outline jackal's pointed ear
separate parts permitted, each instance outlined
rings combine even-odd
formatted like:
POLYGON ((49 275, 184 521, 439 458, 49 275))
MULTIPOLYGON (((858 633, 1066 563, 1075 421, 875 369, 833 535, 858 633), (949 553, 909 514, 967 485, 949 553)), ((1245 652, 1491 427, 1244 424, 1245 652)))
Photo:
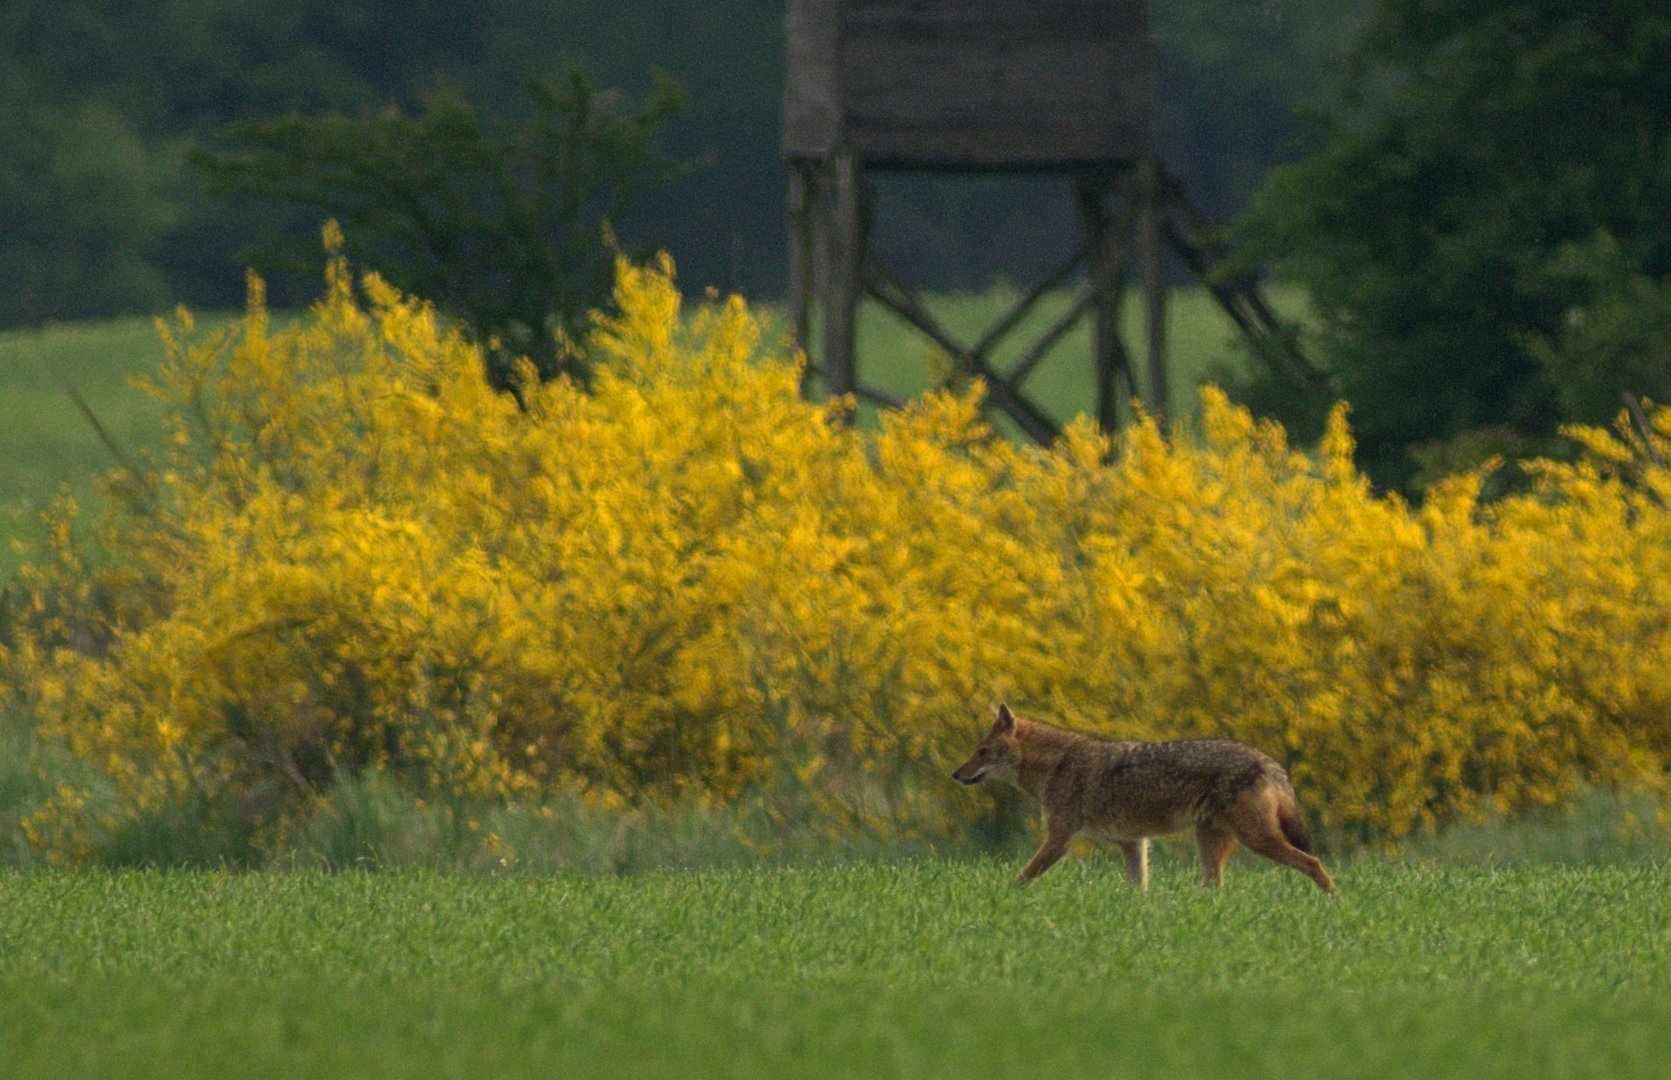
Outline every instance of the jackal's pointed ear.
POLYGON ((998 707, 996 719, 993 726, 994 732, 1007 732, 1013 730, 1015 723, 1015 718, 1006 704, 1000 703, 998 707))

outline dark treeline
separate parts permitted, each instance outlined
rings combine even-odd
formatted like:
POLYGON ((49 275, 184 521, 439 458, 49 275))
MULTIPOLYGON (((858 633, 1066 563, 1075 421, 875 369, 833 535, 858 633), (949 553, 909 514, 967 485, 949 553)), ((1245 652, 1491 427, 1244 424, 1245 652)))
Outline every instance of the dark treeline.
MULTIPOLYGON (((682 85, 688 104, 664 133, 665 152, 701 164, 670 187, 640 201, 619 230, 628 241, 672 249, 686 282, 771 296, 782 290, 784 173, 778 152, 782 64, 782 0, 717 0, 699 5, 653 0, 485 0, 468 6, 423 0, 305 0, 284 4, 223 0, 12 0, 0 12, 0 327, 159 309, 176 302, 219 308, 239 302, 250 251, 274 232, 315 233, 319 224, 303 213, 209 196, 187 163, 191 153, 237 121, 418 106, 439 87, 453 89, 484 112, 518 109, 522 82, 583 63, 599 84, 641 94, 659 69, 682 85)), ((1268 167, 1293 155, 1298 110, 1330 97, 1341 56, 1370 6, 1365 0, 1156 0, 1153 19, 1161 57, 1160 140, 1167 163, 1189 181, 1196 198, 1222 217, 1237 210, 1268 167)), ((1054 255, 1074 221, 1068 199, 1052 185, 1026 180, 939 182, 891 179, 879 237, 905 269, 936 287, 980 286, 996 276, 1024 277, 1054 255)))

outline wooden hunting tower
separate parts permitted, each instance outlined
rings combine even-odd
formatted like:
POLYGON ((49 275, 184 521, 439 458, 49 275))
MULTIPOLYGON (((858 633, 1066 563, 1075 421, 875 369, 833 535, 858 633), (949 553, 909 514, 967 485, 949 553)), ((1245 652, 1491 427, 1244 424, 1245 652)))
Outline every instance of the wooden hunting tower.
MULTIPOLYGON (((863 297, 874 299, 942 346, 968 373, 986 380, 989 400, 1040 442, 1055 437, 1056 424, 1025 395, 1023 382, 1061 336, 1086 315, 1092 316, 1098 419, 1114 427, 1117 404, 1140 390, 1119 333, 1118 317, 1131 249, 1137 248, 1147 319, 1145 406, 1156 416, 1166 415, 1163 250, 1168 240, 1198 274, 1216 259, 1204 240, 1205 221, 1182 201, 1181 188, 1160 170, 1154 151, 1154 59, 1147 0, 788 0, 783 151, 789 167, 790 299, 798 341, 806 349, 815 306, 822 320, 822 351, 808 372, 834 394, 852 393, 886 404, 896 403, 861 380, 853 344, 857 307, 863 297), (873 197, 869 173, 904 170, 943 173, 1058 173, 1072 185, 1080 211, 1081 233, 1068 258, 973 344, 959 343, 933 318, 915 291, 887 266, 868 242, 873 197), (1045 294, 1072 281, 1083 270, 1083 284, 1067 312, 1004 373, 993 368, 992 352, 1045 294)), ((1231 287, 1214 287, 1237 322, 1267 316, 1231 287)))

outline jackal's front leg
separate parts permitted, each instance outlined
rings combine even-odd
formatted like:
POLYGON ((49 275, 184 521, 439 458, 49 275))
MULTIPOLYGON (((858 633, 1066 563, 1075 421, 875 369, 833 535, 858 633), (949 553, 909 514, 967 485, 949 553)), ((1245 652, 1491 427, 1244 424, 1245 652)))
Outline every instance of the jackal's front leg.
POLYGON ((1140 890, 1146 890, 1148 885, 1148 865, 1149 843, 1148 838, 1118 842, 1125 859, 1127 877, 1130 882, 1140 890))
POLYGON ((1017 880, 1024 883, 1037 877, 1060 859, 1067 852, 1072 833, 1066 830, 1050 829, 1046 838, 1032 858, 1020 873, 1017 880))

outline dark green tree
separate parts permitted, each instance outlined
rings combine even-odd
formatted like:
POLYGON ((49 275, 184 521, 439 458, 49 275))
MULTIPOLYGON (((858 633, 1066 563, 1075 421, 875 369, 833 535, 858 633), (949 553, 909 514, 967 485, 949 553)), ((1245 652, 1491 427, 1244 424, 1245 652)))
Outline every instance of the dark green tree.
MULTIPOLYGON (((1558 358, 1571 314, 1610 295, 1628 295, 1619 278, 1659 282, 1671 277, 1671 3, 1654 0, 1383 0, 1356 48, 1351 107, 1321 125, 1314 152, 1269 177, 1239 229, 1246 250, 1307 287, 1316 310, 1316 342, 1333 376, 1325 392, 1308 396, 1271 383, 1247 388, 1248 398, 1302 428, 1315 423, 1331 397, 1352 401, 1363 466, 1382 484, 1407 484, 1417 468, 1415 449, 1466 439, 1493 449, 1534 446, 1579 412, 1563 382, 1574 366, 1558 358), (1575 274, 1574 250, 1593 250, 1602 235, 1610 246, 1605 269, 1575 274)), ((1606 398, 1644 390, 1624 377, 1633 365, 1615 361, 1606 398)))
MULTIPOLYGON (((617 92, 600 92, 576 69, 558 81, 532 80, 525 87, 532 106, 524 119, 509 122, 482 114, 455 92, 438 92, 416 116, 394 108, 368 115, 291 116, 233 126, 218 147, 194 156, 214 192, 304 207, 342 224, 350 261, 379 272, 401 290, 424 298, 468 326, 489 351, 494 383, 509 387, 516 357, 528 356, 543 377, 585 375, 584 359, 575 344, 584 339, 590 314, 608 300, 615 251, 609 228, 635 197, 666 182, 682 168, 656 150, 655 137, 679 103, 679 92, 664 78, 639 103, 617 92)), ((278 239, 256 263, 292 267, 298 255, 294 240, 278 239)))
POLYGON ((0 66, 0 240, 0 327, 165 307, 169 298, 166 281, 153 260, 175 209, 163 195, 165 166, 121 113, 99 103, 59 104, 40 92, 23 73, 0 66))

